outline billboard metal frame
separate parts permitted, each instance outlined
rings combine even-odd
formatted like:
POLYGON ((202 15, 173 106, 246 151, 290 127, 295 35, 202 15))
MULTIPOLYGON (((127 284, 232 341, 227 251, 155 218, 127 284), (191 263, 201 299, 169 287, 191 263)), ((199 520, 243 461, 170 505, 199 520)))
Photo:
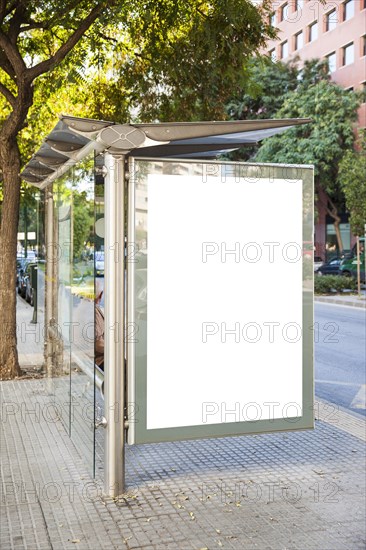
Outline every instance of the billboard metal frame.
MULTIPOLYGON (((135 343, 131 341, 127 345, 128 406, 131 413, 127 436, 130 444, 148 443, 216 437, 264 433, 279 431, 310 429, 314 427, 314 409, 313 342, 313 288, 304 288, 304 270, 302 300, 303 308, 302 329, 303 391, 303 413, 301 417, 251 421, 233 422, 172 428, 146 429, 147 413, 147 371, 146 364, 136 363, 135 343), (138 413, 138 422, 134 417, 138 413)), ((282 178, 290 180, 302 180, 303 212, 303 240, 308 255, 312 257, 313 251, 313 167, 298 165, 249 164, 237 163, 240 167, 260 167, 262 178, 282 178), (305 205, 311 210, 305 215, 305 205)), ((214 164, 231 166, 236 163, 215 161, 182 160, 143 158, 131 159, 129 172, 128 227, 128 243, 135 243, 135 213, 136 170, 139 161, 159 163, 164 162, 166 166, 179 162, 199 164, 214 164)), ((135 323, 134 308, 134 295, 135 263, 127 262, 128 284, 127 323, 135 323)), ((314 277, 312 273, 308 281, 314 277)))

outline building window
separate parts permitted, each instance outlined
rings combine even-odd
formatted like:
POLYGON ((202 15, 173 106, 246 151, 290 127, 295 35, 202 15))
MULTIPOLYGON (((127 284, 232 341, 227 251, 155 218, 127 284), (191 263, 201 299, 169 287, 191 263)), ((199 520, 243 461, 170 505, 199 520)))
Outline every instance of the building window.
POLYGON ((335 9, 325 15, 326 19, 326 23, 325 28, 326 32, 333 30, 336 26, 338 21, 337 16, 337 12, 335 9))
POLYGON ((304 1, 302 0, 295 0, 295 11, 299 11, 303 9, 303 7, 304 1))
POLYGON ((269 51, 269 55, 272 61, 272 62, 276 62, 277 60, 276 51, 277 50, 273 49, 269 51))
POLYGON ((283 5, 280 10, 280 20, 283 21, 288 19, 289 10, 289 6, 287 3, 283 5))
POLYGON ((276 15, 274 11, 269 18, 269 24, 273 27, 277 26, 276 25, 276 15))
POLYGON ((345 2, 343 6, 344 7, 343 16, 343 20, 346 21, 353 17, 354 15, 354 9, 355 5, 354 0, 349 0, 345 2))
POLYGON ((352 43, 344 47, 343 48, 342 65, 345 66, 353 63, 354 61, 354 44, 352 43))
POLYGON ((295 35, 295 39, 294 48, 296 50, 298 50, 302 48, 304 44, 303 33, 301 30, 300 32, 295 35))
POLYGON ((366 56, 366 35, 363 35, 361 38, 361 56, 366 56))
POLYGON ((318 37, 318 23, 317 21, 309 25, 309 42, 311 42, 317 39, 318 37))
POLYGON ((350 229, 350 223, 340 223, 339 227, 341 235, 343 247, 343 251, 338 251, 338 241, 336 235, 335 229, 333 223, 329 224, 329 222, 326 227, 326 247, 328 252, 327 256, 336 256, 338 252, 349 251, 351 250, 350 229))
POLYGON ((281 44, 281 59, 288 57, 289 50, 288 49, 288 41, 286 41, 281 44))
POLYGON ((328 60, 329 73, 332 73, 336 71, 336 54, 337 53, 333 52, 327 56, 326 55, 327 62, 328 60))

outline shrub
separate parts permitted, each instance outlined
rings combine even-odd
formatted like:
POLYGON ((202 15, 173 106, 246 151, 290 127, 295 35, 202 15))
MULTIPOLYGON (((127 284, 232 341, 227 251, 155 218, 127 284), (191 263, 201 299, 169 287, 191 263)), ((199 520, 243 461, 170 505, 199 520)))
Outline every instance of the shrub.
POLYGON ((315 275, 314 280, 314 290, 315 294, 324 294, 343 293, 344 290, 351 290, 352 292, 356 291, 357 287, 357 283, 355 279, 343 276, 336 275, 332 275, 318 276, 315 275))

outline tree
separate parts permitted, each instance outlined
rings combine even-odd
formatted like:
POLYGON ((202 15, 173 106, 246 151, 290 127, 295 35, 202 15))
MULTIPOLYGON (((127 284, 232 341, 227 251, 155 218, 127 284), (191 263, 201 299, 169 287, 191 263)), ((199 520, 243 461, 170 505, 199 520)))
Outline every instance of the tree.
POLYGON ((274 117, 276 113, 283 105, 286 95, 297 88, 299 71, 298 66, 298 57, 287 63, 279 61, 275 63, 269 58, 266 57, 262 58, 253 58, 248 68, 250 78, 247 83, 247 87, 240 91, 237 97, 232 97, 226 106, 226 110, 230 118, 236 120, 268 119, 274 117))
POLYGON ((352 233, 357 236, 364 236, 366 220, 366 130, 364 129, 359 131, 358 147, 351 151, 347 151, 340 163, 339 168, 339 173, 338 178, 342 189, 345 195, 347 209, 350 214, 350 222, 352 233))
POLYGON ((1 379, 7 379, 20 374, 16 346, 16 302, 15 287, 17 228, 19 213, 21 156, 18 137, 25 125, 29 111, 33 103, 36 80, 49 73, 64 60, 102 13, 109 11, 114 2, 100 1, 71 1, 56 2, 10 1, 0 0, 0 63, 1 73, 0 90, 7 103, 0 134, 0 166, 3 185, 3 197, 0 236, 1 264, 0 269, 0 310, 2 314, 3 328, 0 349, 0 359, 1 379))
POLYGON ((0 168, 3 187, 0 238, 1 261, 0 270, 0 309, 4 326, 0 347, 0 378, 5 379, 20 375, 16 346, 15 271, 17 227, 19 214, 20 174, 22 162, 30 153, 29 143, 39 143, 40 133, 46 133, 50 128, 39 123, 56 94, 65 94, 65 86, 70 91, 70 81, 87 82, 88 86, 79 86, 75 102, 79 104, 69 113, 90 116, 95 112, 101 117, 112 101, 106 101, 97 85, 102 82, 107 93, 112 89, 105 76, 99 77, 105 61, 112 64, 117 85, 123 82, 123 87, 114 86, 112 102, 121 106, 119 117, 125 117, 131 107, 140 108, 140 120, 150 120, 155 117, 191 120, 216 116, 225 117, 223 107, 229 90, 237 78, 246 79, 242 76, 247 58, 262 46, 267 38, 275 36, 274 30, 266 23, 270 8, 269 0, 257 7, 249 0, 215 0, 208 2, 193 0, 66 0, 60 1, 0 0, 0 89, 1 95, 0 168), (95 98, 89 98, 94 88, 89 83, 95 76, 95 98), (88 91, 88 100, 85 108, 82 99, 88 91))
POLYGON ((96 89, 98 114, 102 115, 117 103, 122 107, 122 116, 128 109, 138 121, 148 122, 156 120, 167 121, 220 120, 227 118, 225 104, 235 91, 239 91, 246 83, 248 77, 247 64, 251 56, 265 46, 266 40, 275 36, 275 30, 267 23, 271 5, 267 0, 257 6, 249 0, 215 0, 203 2, 180 0, 159 2, 152 0, 144 1, 144 11, 138 8, 139 0, 134 1, 126 24, 128 28, 128 40, 116 42, 116 54, 110 61, 110 72, 112 76, 107 83, 102 78, 95 81, 96 87, 107 86, 114 100, 105 105, 96 89))
MULTIPOLYGON (((266 57, 260 58, 257 57, 252 59, 247 69, 248 75, 248 79, 243 89, 238 93, 236 97, 232 96, 226 106, 226 111, 230 119, 237 120, 269 119, 275 117, 276 113, 282 106, 288 93, 295 90, 298 85, 298 80, 299 70, 297 64, 297 58, 288 63, 278 62, 273 64, 272 60, 266 57)), ((258 150, 259 145, 248 145, 227 155, 232 160, 240 160, 248 161, 258 150)))
POLYGON ((354 124, 357 120, 357 109, 361 101, 361 94, 344 89, 329 80, 327 63, 315 61, 305 62, 304 68, 299 73, 299 83, 296 90, 286 95, 283 105, 276 113, 276 118, 309 118, 313 121, 306 125, 295 127, 280 135, 275 136, 264 141, 255 157, 257 162, 271 162, 293 164, 313 164, 315 172, 315 187, 317 194, 317 199, 324 204, 327 214, 333 218, 339 249, 343 249, 340 227, 340 212, 344 207, 344 195, 339 183, 339 166, 346 153, 353 150, 355 139, 354 124))

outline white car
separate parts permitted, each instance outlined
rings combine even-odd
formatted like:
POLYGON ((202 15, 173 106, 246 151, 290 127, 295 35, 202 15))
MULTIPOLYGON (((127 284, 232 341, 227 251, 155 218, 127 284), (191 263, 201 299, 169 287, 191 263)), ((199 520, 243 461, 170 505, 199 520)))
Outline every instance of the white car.
POLYGON ((95 275, 98 276, 104 276, 104 251, 96 251, 95 254, 95 275))
POLYGON ((324 263, 321 257, 317 256, 315 256, 314 259, 314 272, 318 272, 317 271, 323 264, 324 263))

